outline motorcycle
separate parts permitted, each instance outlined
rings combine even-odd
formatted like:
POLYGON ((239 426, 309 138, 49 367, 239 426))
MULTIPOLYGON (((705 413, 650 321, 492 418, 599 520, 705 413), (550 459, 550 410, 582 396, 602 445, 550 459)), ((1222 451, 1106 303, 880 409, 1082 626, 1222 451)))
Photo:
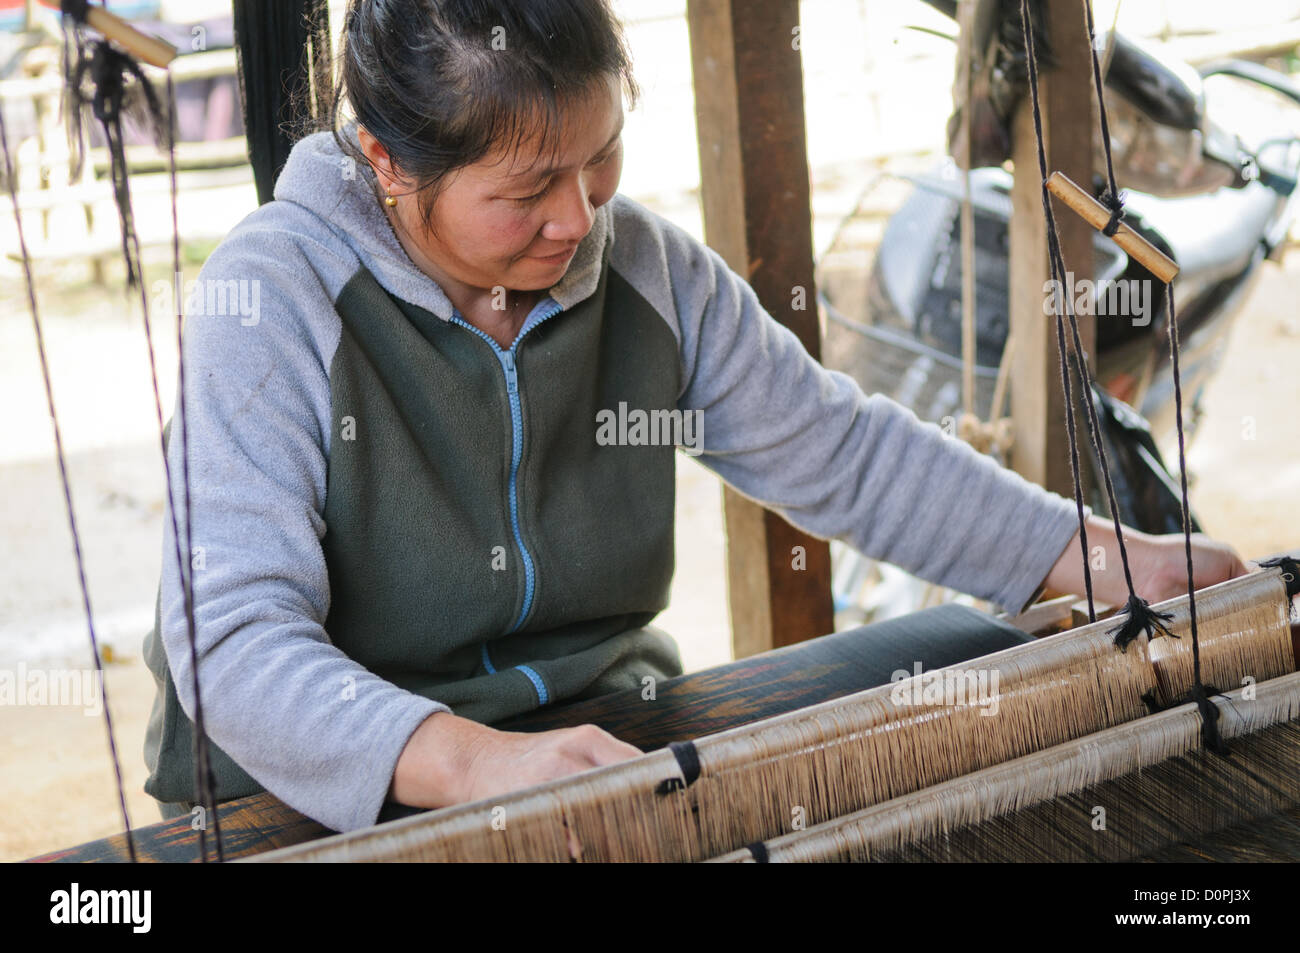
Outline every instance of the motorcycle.
MULTIPOLYGON (((1193 69, 1112 31, 1101 58, 1116 177, 1125 197, 1125 221, 1180 265, 1175 282, 1186 431, 1194 435, 1205 389, 1221 358, 1231 328, 1267 260, 1279 260, 1300 199, 1300 87, 1287 76, 1252 62, 1227 59, 1193 69), (1252 96, 1265 121, 1247 122, 1252 96)), ((866 277, 826 267, 837 258, 834 244, 819 266, 818 285, 825 321, 823 362, 854 376, 866 392, 884 392, 928 421, 951 421, 961 414, 962 205, 966 175, 951 158, 928 174, 906 177, 912 190, 886 225, 873 263, 866 277)), ((1096 324, 1094 401, 1122 522, 1150 533, 1182 532, 1179 483, 1164 464, 1153 431, 1165 438, 1174 428, 1174 402, 1163 285, 1108 238, 1096 233, 1093 244, 1096 324)), ((1009 228, 1012 176, 1001 167, 1009 157, 1011 117, 1028 90, 1018 0, 979 0, 971 42, 975 52, 971 102, 960 102, 948 125, 950 153, 972 165, 970 192, 975 224, 976 408, 982 420, 996 420, 1007 411, 991 404, 1009 328, 1009 228), (971 156, 960 149, 961 110, 970 110, 971 156)), ((835 606, 852 621, 886 617, 915 609, 921 583, 837 545, 833 549, 835 606)), ((1090 505, 1098 515, 1109 515, 1096 455, 1080 424, 1080 447, 1090 505)), ((924 0, 956 21, 955 1, 924 0)), ((1043 36, 1041 60, 1050 69, 1051 52, 1043 36)), ((1101 197, 1106 183, 1096 175, 1092 192, 1101 197)), ((1104 169, 1098 139, 1094 169, 1104 169)))

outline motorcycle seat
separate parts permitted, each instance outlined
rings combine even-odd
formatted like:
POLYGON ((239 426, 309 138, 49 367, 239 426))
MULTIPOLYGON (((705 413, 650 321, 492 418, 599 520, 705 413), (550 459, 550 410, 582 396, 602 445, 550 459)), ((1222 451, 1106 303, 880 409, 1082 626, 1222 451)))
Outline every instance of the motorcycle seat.
POLYGON ((1160 198, 1138 192, 1127 192, 1126 209, 1159 234, 1167 242, 1180 269, 1180 276, 1209 284, 1237 275, 1246 269, 1284 203, 1275 191, 1256 182, 1239 189, 1225 188, 1210 194, 1176 198, 1160 198))

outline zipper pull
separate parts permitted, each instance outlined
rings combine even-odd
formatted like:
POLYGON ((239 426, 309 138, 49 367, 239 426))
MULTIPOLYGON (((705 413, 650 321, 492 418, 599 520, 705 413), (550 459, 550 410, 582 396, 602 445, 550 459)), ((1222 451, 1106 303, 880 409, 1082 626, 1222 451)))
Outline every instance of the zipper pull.
POLYGON ((507 390, 510 395, 515 395, 518 389, 517 380, 517 371, 514 356, 509 350, 503 353, 503 364, 505 371, 507 386, 507 390))

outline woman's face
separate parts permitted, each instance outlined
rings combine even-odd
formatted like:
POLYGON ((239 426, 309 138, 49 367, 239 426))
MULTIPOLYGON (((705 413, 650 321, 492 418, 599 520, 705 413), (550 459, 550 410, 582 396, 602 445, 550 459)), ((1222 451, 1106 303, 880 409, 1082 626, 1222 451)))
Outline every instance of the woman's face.
POLYGON ((364 129, 358 130, 360 142, 383 187, 397 199, 396 207, 386 208, 404 246, 418 265, 432 272, 434 277, 472 289, 547 290, 562 278, 580 241, 591 230, 596 210, 614 196, 621 176, 623 115, 621 89, 616 77, 562 110, 558 144, 553 154, 539 155, 541 143, 535 138, 509 155, 497 148, 478 162, 453 172, 433 206, 430 230, 423 228, 415 182, 391 168, 386 151, 364 129))

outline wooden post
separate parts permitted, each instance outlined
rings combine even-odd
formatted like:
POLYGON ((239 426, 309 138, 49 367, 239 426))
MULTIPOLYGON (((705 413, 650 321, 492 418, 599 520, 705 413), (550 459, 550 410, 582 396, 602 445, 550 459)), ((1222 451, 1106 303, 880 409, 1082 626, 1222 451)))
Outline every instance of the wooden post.
MULTIPOLYGON (((1010 455, 1012 468, 1028 479, 1070 499, 1074 495, 1054 318, 1044 314, 1044 284, 1049 278, 1045 223, 1030 97, 1028 91, 1015 117, 1013 132, 1014 187, 1010 237, 1010 328, 1016 342, 1012 368, 1011 404, 1015 442, 1010 455)), ((1092 181, 1093 94, 1089 46, 1080 0, 1040 0, 1034 3, 1036 15, 1045 17, 1054 66, 1049 67, 1043 48, 1039 47, 1040 93, 1049 174, 1058 171, 1084 186, 1092 181)), ((1056 198, 1052 199, 1065 261, 1076 279, 1095 279, 1091 226, 1056 198)), ((1078 317, 1080 336, 1091 366, 1095 368, 1095 326, 1093 317, 1078 317)), ((1082 463, 1086 458, 1088 439, 1081 407, 1075 405, 1082 463)), ((1077 399, 1078 381, 1071 382, 1077 399)))
MULTIPOLYGON (((688 0, 706 240, 736 272, 749 281, 767 312, 796 333, 807 350, 819 358, 820 344, 814 285, 809 168, 806 150, 801 53, 798 47, 799 3, 795 0, 688 0), (793 288, 805 288, 806 311, 792 309, 793 288)), ((829 633, 833 629, 829 546, 798 531, 780 517, 726 488, 724 500, 728 546, 728 587, 735 658, 829 633), (806 568, 793 569, 795 547, 803 547, 806 568)))

